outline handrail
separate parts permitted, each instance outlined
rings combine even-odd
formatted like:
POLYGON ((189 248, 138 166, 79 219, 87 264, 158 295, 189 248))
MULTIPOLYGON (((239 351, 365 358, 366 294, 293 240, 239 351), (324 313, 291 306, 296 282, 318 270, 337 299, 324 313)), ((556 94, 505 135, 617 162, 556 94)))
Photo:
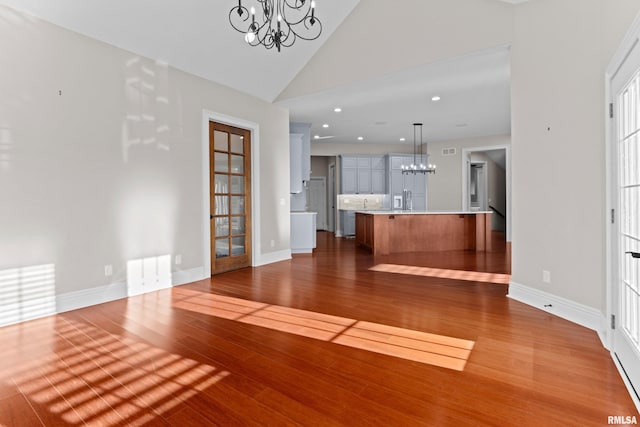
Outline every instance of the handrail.
POLYGON ((489 206, 490 209, 496 213, 501 217, 504 219, 506 219, 505 215, 494 207, 493 206, 489 206))

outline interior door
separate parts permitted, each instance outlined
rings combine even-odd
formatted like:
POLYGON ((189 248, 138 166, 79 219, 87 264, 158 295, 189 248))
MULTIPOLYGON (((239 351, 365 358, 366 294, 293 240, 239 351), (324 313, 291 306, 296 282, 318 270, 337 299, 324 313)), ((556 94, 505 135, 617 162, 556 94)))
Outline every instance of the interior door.
POLYGON ((614 151, 616 159, 613 166, 614 205, 618 214, 614 226, 612 246, 612 259, 614 267, 613 294, 615 303, 613 309, 616 323, 613 338, 613 350, 635 391, 640 391, 640 156, 640 47, 636 44, 611 82, 614 108, 614 151))
POLYGON ((335 177, 335 164, 331 164, 329 167, 328 181, 329 195, 329 204, 328 231, 335 232, 336 205, 335 177))
POLYGON ((251 144, 251 135, 249 131, 213 122, 210 122, 209 134, 210 156, 210 209, 211 231, 211 258, 212 274, 216 274, 250 266, 251 262, 251 170, 250 156, 251 144))
POLYGON ((316 221, 316 228, 320 230, 327 230, 326 217, 326 181, 324 177, 311 177, 311 178, 308 184, 308 198, 309 202, 308 211, 317 212, 316 221))

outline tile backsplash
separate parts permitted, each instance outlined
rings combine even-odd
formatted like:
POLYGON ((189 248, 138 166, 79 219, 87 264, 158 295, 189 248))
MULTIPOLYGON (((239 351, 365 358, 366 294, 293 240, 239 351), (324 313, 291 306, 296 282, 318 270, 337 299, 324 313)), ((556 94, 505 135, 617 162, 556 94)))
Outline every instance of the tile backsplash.
POLYGON ((389 195, 385 194, 341 194, 337 196, 338 206, 338 210, 386 210, 390 209, 390 200, 389 195))

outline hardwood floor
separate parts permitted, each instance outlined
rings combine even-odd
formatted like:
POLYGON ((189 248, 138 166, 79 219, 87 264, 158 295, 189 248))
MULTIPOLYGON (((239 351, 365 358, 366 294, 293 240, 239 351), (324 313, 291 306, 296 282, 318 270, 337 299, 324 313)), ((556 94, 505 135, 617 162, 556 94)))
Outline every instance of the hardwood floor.
POLYGON ((493 253, 457 252, 375 257, 355 245, 354 240, 333 238, 333 234, 320 232, 315 255, 295 257, 289 261, 217 275, 211 279, 7 327, 0 328, 0 426, 81 425, 151 425, 186 426, 198 425, 405 426, 480 426, 607 426, 609 416, 633 416, 640 418, 609 355, 594 332, 507 298, 507 284, 499 283, 510 271, 508 247, 497 238, 493 253), (469 343, 470 350, 453 356, 463 359, 462 370, 407 358, 382 346, 392 342, 412 353, 415 340, 469 343), (367 341, 354 343, 355 334, 367 341), (460 273, 460 270, 496 275, 460 273))

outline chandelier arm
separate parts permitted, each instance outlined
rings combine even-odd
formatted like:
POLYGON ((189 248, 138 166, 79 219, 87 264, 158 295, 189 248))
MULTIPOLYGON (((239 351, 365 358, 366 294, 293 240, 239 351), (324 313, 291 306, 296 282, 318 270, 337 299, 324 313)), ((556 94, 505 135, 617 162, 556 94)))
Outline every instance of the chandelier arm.
POLYGON ((308 30, 314 29, 316 31, 314 35, 308 36, 304 36, 300 33, 296 32, 296 34, 300 39, 309 41, 317 39, 321 35, 322 31, 322 23, 318 18, 314 18, 314 24, 310 24, 310 17, 307 17, 303 22, 305 28, 308 30))
POLYGON ((315 40, 321 35, 323 27, 321 21, 315 17, 315 3, 309 0, 253 0, 254 7, 248 8, 242 5, 243 0, 238 0, 238 5, 233 7, 229 13, 229 21, 232 27, 237 31, 245 34, 245 41, 252 46, 262 45, 269 50, 275 46, 279 52, 281 47, 291 47, 298 38, 305 40, 315 40))
POLYGON ((310 18, 309 14, 311 10, 310 2, 305 11, 302 10, 303 4, 299 6, 293 6, 289 4, 288 0, 284 0, 280 5, 280 12, 282 16, 283 20, 287 22, 289 26, 295 26, 303 22, 308 18, 310 18), (301 18, 296 21, 291 19, 290 11, 295 11, 296 16, 301 16, 301 18))
POLYGON ((239 20, 238 23, 243 23, 248 21, 250 17, 249 11, 246 7, 242 6, 235 6, 230 10, 229 15, 229 22, 233 28, 237 31, 242 33, 246 33, 246 31, 238 27, 234 21, 239 20), (239 17, 234 19, 235 16, 239 17))
MULTIPOLYGON (((317 39, 322 32, 322 23, 314 14, 311 1, 308 2, 305 10, 302 10, 306 2, 302 1, 298 6, 289 4, 289 0, 284 0, 281 4, 281 14, 284 22, 286 22, 291 32, 298 38, 309 41, 317 39), (289 11, 296 10, 297 14, 302 16, 299 20, 295 21, 291 20, 289 11), (313 30, 314 32, 307 35, 303 34, 298 28, 304 28, 306 32, 313 30)), ((297 0, 296 4, 300 1, 301 0, 297 0)))
MULTIPOLYGON (((288 7, 292 9, 300 9, 305 5, 306 1, 307 0, 295 0, 295 4, 291 4, 291 0, 284 0, 284 2, 283 3, 288 7)), ((310 5, 311 2, 308 3, 310 5)))

